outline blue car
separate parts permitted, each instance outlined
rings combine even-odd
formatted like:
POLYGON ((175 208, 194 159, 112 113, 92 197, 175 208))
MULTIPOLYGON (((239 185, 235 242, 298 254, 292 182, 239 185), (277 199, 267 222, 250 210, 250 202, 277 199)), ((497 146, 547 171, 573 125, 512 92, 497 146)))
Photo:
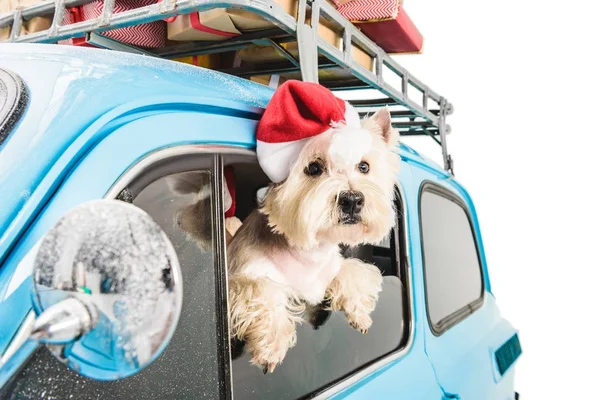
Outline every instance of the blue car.
POLYGON ((272 88, 222 73, 165 60, 112 51, 36 44, 0 44, 0 399, 295 399, 300 398, 441 400, 506 400, 519 398, 514 388, 515 362, 521 353, 517 330, 500 314, 491 286, 476 211, 469 194, 450 173, 402 144, 395 228, 382 244, 343 250, 348 254, 378 266, 384 276, 384 285, 368 335, 357 333, 337 312, 318 315, 318 324, 301 324, 297 343, 274 373, 265 375, 228 336, 222 170, 229 166, 235 171, 236 216, 243 220, 258 204, 263 189, 270 183, 256 162, 254 131, 273 92, 272 88), (152 267, 108 272, 104 265, 95 265, 96 276, 85 265, 62 265, 70 280, 84 276, 87 280, 68 294, 58 282, 58 264, 70 262, 69 244, 76 243, 79 252, 111 252, 124 231, 134 240, 146 227, 155 225, 164 241, 162 286, 166 301, 144 304, 145 293, 152 293, 152 267), (212 227, 208 249, 202 249, 181 230, 175 217, 180 209, 194 203, 194 196, 171 190, 170 177, 195 171, 211 177, 211 209, 197 215, 212 227), (146 324, 126 338, 118 335, 119 313, 138 316, 146 324), (154 330, 157 343, 127 355, 123 343, 154 330), (142 291, 124 293, 119 301, 110 297, 115 286, 132 287, 131 282, 146 285, 142 291), (84 318, 86 301, 109 303, 99 314, 84 318), (131 304, 143 304, 134 314, 127 306, 131 304), (109 210, 98 220, 98 206, 109 210), (82 300, 70 309, 66 304, 74 299, 82 300), (127 217, 138 222, 122 226, 127 217))

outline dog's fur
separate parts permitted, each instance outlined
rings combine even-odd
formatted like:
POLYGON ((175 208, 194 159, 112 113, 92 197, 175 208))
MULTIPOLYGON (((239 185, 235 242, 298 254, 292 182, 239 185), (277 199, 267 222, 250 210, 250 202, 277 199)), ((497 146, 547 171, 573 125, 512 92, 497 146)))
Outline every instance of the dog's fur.
MULTIPOLYGON (((333 130, 310 139, 293 165, 287 179, 281 183, 271 185, 260 208, 253 211, 239 228, 227 248, 229 276, 229 317, 232 336, 239 341, 243 341, 251 355, 251 362, 267 371, 273 371, 296 341, 296 323, 301 322, 306 306, 315 310, 324 302, 333 310, 343 310, 351 326, 366 334, 372 323, 370 314, 374 309, 383 284, 379 268, 356 259, 344 259, 340 253, 339 244, 355 245, 380 242, 390 231, 395 219, 394 196, 400 159, 395 152, 400 137, 392 127, 389 111, 386 107, 362 122, 362 129, 372 134, 372 146, 361 158, 370 165, 368 173, 361 173, 355 165, 330 157, 329 149, 333 139, 333 130), (349 191, 362 194, 364 200, 361 211, 343 215, 339 201, 342 194, 349 191), (311 176, 308 172, 308 165, 316 161, 322 166, 322 174, 311 176)), ((199 195, 197 201, 183 210, 177 218, 180 226, 200 242, 202 237, 210 238, 209 227, 198 227, 198 208, 205 203, 199 195)), ((195 186, 196 193, 202 193, 203 187, 195 186)), ((182 188, 184 182, 173 187, 182 188)), ((334 130, 345 128, 335 125, 334 130)))
MULTIPOLYGON (((211 213, 211 193, 210 189, 211 175, 206 171, 192 171, 170 176, 167 182, 172 192, 180 195, 195 194, 194 199, 192 203, 180 209, 175 217, 175 221, 188 236, 197 243, 198 247, 204 252, 212 248, 212 226, 208 217, 211 213)), ((226 218, 225 224, 226 242, 229 243, 235 233, 241 225, 241 221, 235 217, 226 218)), ((224 208, 231 206, 232 198, 224 186, 224 208)))

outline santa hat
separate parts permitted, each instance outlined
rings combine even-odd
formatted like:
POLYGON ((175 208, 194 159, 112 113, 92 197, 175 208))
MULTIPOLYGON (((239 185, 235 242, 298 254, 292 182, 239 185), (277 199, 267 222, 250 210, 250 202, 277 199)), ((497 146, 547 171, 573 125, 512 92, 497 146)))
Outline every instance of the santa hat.
POLYGON ((236 209, 235 188, 235 177, 233 169, 230 165, 224 168, 224 175, 226 183, 224 193, 224 202, 225 218, 234 217, 236 209))
POLYGON ((294 163, 306 142, 310 139, 331 130, 333 126, 347 128, 346 130, 356 132, 361 129, 360 119, 356 110, 347 102, 338 98, 328 89, 318 84, 293 80, 289 80, 284 83, 276 90, 259 123, 256 131, 258 162, 265 173, 274 183, 279 183, 287 178, 294 163))

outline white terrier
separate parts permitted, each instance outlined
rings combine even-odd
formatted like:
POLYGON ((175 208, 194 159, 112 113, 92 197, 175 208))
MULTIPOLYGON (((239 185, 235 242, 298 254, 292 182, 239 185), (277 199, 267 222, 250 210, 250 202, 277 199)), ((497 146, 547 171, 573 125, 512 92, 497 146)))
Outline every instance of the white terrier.
POLYGON ((394 197, 400 158, 395 152, 399 139, 398 133, 392 128, 389 110, 385 108, 361 122, 357 113, 348 103, 337 98, 327 89, 317 84, 289 81, 277 89, 259 124, 257 132, 257 155, 262 168, 273 182, 266 194, 261 207, 250 214, 233 237, 228 247, 230 329, 233 337, 245 342, 253 364, 271 373, 297 341, 295 323, 300 323, 306 304, 313 306, 328 301, 332 310, 342 310, 351 325, 365 335, 372 323, 370 314, 374 309, 383 284, 379 268, 356 259, 343 259, 338 245, 376 244, 390 232, 395 220, 394 197))

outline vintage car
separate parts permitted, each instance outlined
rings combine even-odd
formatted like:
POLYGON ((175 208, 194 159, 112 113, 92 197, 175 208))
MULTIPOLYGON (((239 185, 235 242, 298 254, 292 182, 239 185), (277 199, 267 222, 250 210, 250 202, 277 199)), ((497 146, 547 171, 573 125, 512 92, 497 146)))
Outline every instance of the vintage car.
MULTIPOLYGON (((222 73, 165 60, 105 50, 38 44, 5 44, 0 47, 0 395, 2 399, 228 399, 348 398, 353 399, 514 399, 514 365, 521 352, 517 331, 500 314, 491 287, 476 212, 469 194, 450 173, 403 144, 398 152, 401 162, 397 200, 397 222, 388 239, 377 246, 363 246, 345 251, 379 267, 384 277, 384 287, 368 335, 361 335, 345 322, 343 315, 330 314, 316 330, 307 323, 299 327, 298 342, 274 373, 266 375, 229 341, 227 322, 226 269, 221 169, 232 167, 236 177, 236 214, 241 220, 260 202, 261 189, 270 183, 256 162, 254 131, 273 89, 222 73), (104 285, 152 282, 150 268, 130 268, 124 273, 96 264, 102 282, 70 293, 60 285, 60 274, 85 274, 85 266, 69 264, 74 252, 112 251, 121 234, 117 221, 149 217, 166 236, 164 254, 171 252, 167 304, 123 311, 146 321, 134 335, 118 339, 118 301, 101 299, 112 294, 104 285), (199 216, 211 224, 213 239, 209 249, 201 249, 180 230, 175 217, 179 209, 194 202, 194 195, 172 192, 167 178, 190 171, 201 171, 211 176, 211 212, 199 216), (78 297, 97 305, 102 316, 85 321, 67 301, 78 297), (124 357, 122 349, 135 346, 134 336, 158 336, 156 344, 124 357), (79 209, 77 223, 67 230, 60 222, 79 209), (102 221, 92 211, 97 206, 108 207, 102 221)), ((120 305, 144 304, 144 291, 122 293, 120 305)), ((131 224, 131 235, 143 234, 144 224, 131 224)), ((144 260, 147 249, 137 255, 144 260)))
MULTIPOLYGON (((274 399, 322 398, 436 400, 518 400, 514 387, 515 363, 521 353, 518 332, 500 313, 493 294, 475 208, 467 191, 456 180, 447 142, 451 104, 408 71, 340 13, 329 0, 105 0, 30 1, 0 14, 0 43, 0 63, 0 399, 274 399), (384 106, 390 107, 392 122, 403 138, 416 135, 431 137, 442 147, 442 167, 403 144, 397 150, 401 165, 396 199, 397 223, 383 243, 345 248, 341 252, 377 266, 385 279, 368 335, 351 328, 341 313, 316 310, 298 329, 298 341, 272 375, 252 365, 242 343, 230 339, 227 290, 227 224, 224 215, 224 173, 234 177, 235 216, 242 220, 259 204, 269 181, 257 163, 255 129, 275 87, 286 78, 318 82, 351 103, 363 117, 384 106), (189 20, 203 12, 227 19, 230 11, 254 29, 225 35, 198 23, 183 27, 196 39, 208 36, 216 41, 197 40, 166 43, 165 21, 189 20), (192 172, 204 178, 211 189, 203 192, 203 207, 197 207, 198 192, 175 190, 171 182, 192 172), (183 231, 178 215, 191 207, 204 229, 202 245, 183 231)), ((389 2, 397 12, 402 2, 389 2)))

